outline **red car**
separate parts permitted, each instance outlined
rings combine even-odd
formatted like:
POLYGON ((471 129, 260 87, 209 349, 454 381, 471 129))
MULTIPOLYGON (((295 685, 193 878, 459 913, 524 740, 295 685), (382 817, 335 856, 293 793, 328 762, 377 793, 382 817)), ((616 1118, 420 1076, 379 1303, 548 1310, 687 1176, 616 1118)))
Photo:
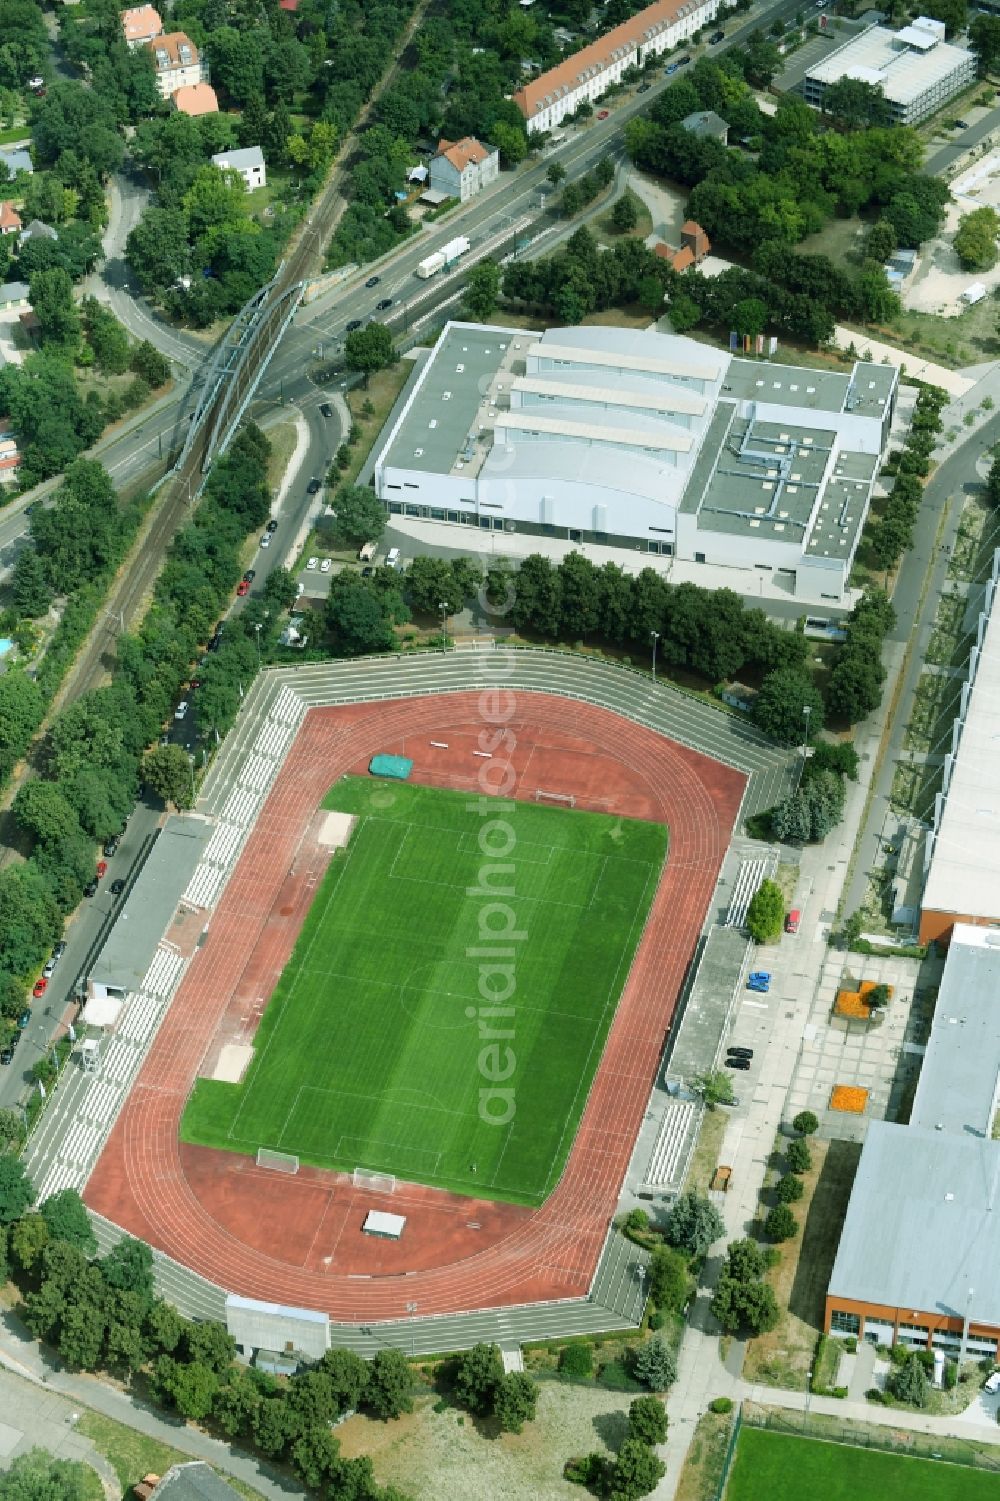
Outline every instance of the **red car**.
POLYGON ((602 109, 597 112, 597 116, 598 120, 606 120, 609 116, 609 111, 606 109, 602 109))
POLYGON ((105 875, 107 868, 107 863, 104 859, 97 862, 96 870, 97 878, 100 879, 105 875))
POLYGON ((248 594, 250 587, 248 580, 242 579, 237 586, 236 592, 239 597, 242 597, 248 594))
POLYGON ((785 921, 785 929, 786 933, 793 935, 797 933, 799 929, 801 917, 800 909, 794 908, 788 912, 785 921))
POLYGON ((42 997, 47 989, 48 981, 45 977, 40 977, 34 985, 32 994, 35 999, 42 997))

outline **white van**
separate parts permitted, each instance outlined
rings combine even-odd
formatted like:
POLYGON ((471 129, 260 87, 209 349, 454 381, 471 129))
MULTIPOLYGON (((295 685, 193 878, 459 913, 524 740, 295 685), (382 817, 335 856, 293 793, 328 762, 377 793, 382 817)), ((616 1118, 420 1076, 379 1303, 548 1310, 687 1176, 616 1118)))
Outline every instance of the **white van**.
POLYGON ((361 547, 358 556, 359 561, 364 564, 368 564, 373 563, 376 555, 376 544, 373 542, 368 542, 361 547))
POLYGON ((386 557, 386 566, 393 568, 397 568, 400 561, 400 550, 396 547, 392 547, 389 551, 386 557))

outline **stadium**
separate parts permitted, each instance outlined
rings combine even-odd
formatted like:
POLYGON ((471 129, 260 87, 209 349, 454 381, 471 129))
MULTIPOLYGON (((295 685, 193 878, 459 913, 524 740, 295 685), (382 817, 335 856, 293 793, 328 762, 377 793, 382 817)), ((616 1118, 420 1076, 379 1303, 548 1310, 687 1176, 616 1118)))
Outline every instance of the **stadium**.
MULTIPOLYGON (((119 997, 125 1017, 105 1054, 134 1040, 137 1070, 95 1141, 94 1166, 76 1176, 97 1222, 148 1240, 161 1266, 184 1267, 240 1305, 316 1311, 346 1329, 434 1316, 587 1304, 651 1089, 738 815, 772 803, 788 785, 789 762, 739 721, 633 672, 546 653, 474 650, 442 657, 318 664, 260 675, 192 813, 169 823, 189 863, 165 883, 151 964, 133 992, 106 974, 101 993, 119 997), (371 776, 373 756, 406 766, 404 778, 371 776), (149 975, 171 972, 161 1003, 149 975)), ((72 1108, 84 1124, 99 1113, 81 1092, 72 1108)), ((69 1181, 64 1162, 53 1162, 48 1188, 69 1181)), ((127 963, 141 968, 136 922, 127 963)))

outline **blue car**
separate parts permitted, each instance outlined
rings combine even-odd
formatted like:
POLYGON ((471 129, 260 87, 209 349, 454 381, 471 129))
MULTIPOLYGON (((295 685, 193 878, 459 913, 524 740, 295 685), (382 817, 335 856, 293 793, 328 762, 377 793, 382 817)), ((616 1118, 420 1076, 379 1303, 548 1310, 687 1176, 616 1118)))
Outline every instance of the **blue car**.
POLYGON ((748 989, 759 992, 768 992, 771 978, 770 972, 762 971, 754 971, 749 974, 747 985, 748 989))

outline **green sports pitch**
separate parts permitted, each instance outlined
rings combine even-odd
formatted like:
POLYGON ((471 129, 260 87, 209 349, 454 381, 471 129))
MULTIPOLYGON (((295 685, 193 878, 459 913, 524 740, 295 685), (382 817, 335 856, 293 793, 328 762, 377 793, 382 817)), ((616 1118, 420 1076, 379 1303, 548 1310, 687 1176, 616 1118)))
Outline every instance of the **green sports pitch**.
MULTIPOLYGON (((745 1426, 741 1431, 725 1493, 725 1501, 838 1501, 1000 1501, 1000 1476, 951 1463, 809 1439, 745 1426)), ((946 1451, 948 1440, 943 1439, 940 1447, 946 1451)))
POLYGON ((505 802, 408 784, 349 777, 334 785, 322 806, 356 816, 349 844, 334 855, 257 1032, 252 1059, 241 1084, 198 1079, 181 1122, 183 1140, 244 1153, 273 1148, 315 1165, 347 1171, 359 1167, 451 1190, 536 1205, 550 1193, 562 1171, 663 866, 668 840, 665 826, 541 803, 505 802))

